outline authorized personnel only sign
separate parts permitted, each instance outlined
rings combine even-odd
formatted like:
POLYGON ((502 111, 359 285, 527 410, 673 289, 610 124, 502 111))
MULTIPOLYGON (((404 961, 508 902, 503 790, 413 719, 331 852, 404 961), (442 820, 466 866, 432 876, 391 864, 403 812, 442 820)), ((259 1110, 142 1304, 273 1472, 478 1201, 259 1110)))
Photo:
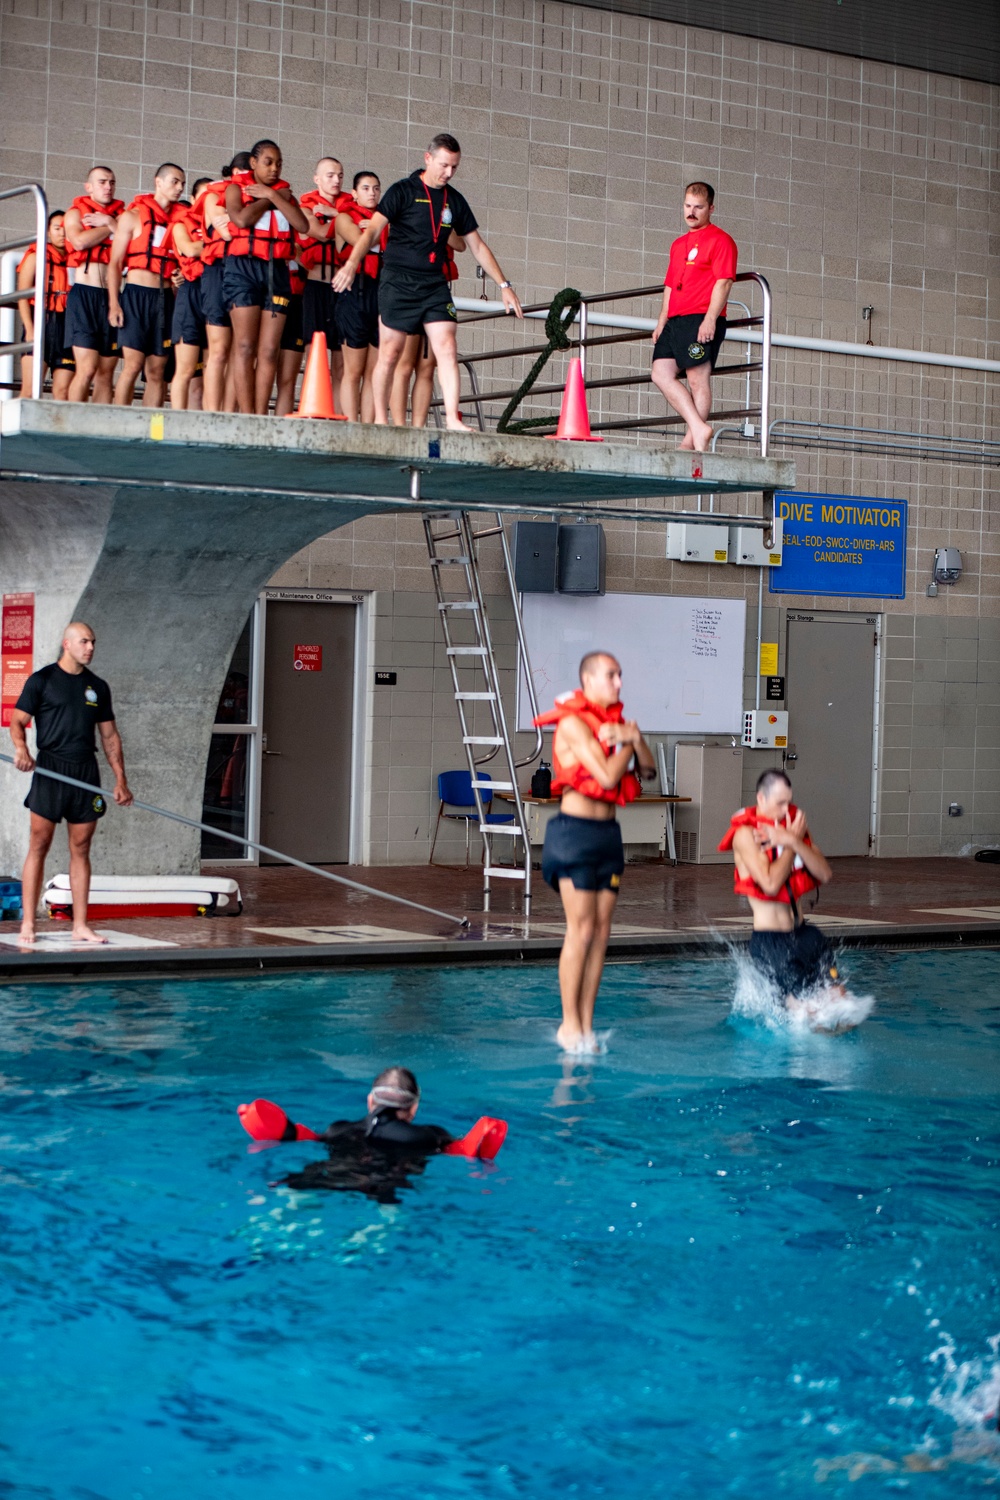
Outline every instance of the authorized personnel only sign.
POLYGON ((908 507, 906 501, 850 496, 783 492, 775 495, 777 514, 784 520, 782 565, 770 569, 770 592, 884 598, 904 598, 908 507))
POLYGON ((318 672, 322 670, 322 646, 318 644, 303 644, 295 643, 294 648, 293 666, 295 671, 318 672))

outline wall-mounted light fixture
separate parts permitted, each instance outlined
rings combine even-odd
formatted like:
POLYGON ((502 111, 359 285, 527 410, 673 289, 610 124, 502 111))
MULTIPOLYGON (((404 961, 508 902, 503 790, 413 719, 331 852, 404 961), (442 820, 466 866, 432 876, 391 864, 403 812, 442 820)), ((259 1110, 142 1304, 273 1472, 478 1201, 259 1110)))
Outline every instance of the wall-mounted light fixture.
POLYGON ((936 548, 931 582, 926 589, 927 597, 936 597, 939 584, 952 585, 958 582, 962 574, 963 566, 960 550, 952 547, 936 548))
POLYGON ((873 346, 873 340, 871 336, 872 320, 874 309, 873 305, 867 305, 862 308, 862 318, 868 325, 868 337, 865 343, 869 346, 873 346))

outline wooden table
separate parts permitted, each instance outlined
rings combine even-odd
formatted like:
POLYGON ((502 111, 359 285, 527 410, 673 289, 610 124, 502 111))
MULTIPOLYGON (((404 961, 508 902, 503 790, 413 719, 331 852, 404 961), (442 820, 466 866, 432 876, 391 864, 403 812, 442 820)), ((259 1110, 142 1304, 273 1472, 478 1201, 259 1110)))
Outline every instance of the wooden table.
MULTIPOLYGON (((624 844, 655 844, 662 853, 668 853, 671 863, 676 864, 676 851, 674 835, 674 809, 677 804, 691 802, 691 797, 653 795, 645 796, 616 809, 616 816, 621 827, 624 844)), ((550 819, 559 809, 561 797, 539 798, 523 794, 521 799, 525 810, 529 841, 532 846, 543 844, 547 825, 550 819)), ((495 792, 495 800, 513 801, 513 795, 508 792, 495 792)))

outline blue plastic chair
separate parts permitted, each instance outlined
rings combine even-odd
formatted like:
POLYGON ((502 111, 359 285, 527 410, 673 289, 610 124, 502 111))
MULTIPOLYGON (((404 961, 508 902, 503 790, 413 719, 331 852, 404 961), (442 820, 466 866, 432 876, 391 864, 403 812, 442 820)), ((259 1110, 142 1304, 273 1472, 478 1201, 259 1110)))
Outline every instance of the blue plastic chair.
MULTIPOLYGON (((445 772, 438 775, 438 790, 440 805, 428 862, 433 864, 433 856, 442 820, 465 822, 466 832, 466 866, 470 857, 470 825, 479 825, 479 816, 475 805, 470 772, 466 769, 445 772)), ((513 814, 491 813, 492 793, 481 788, 485 822, 492 824, 510 824, 516 820, 513 814)), ((479 771, 476 779, 481 782, 492 782, 488 773, 479 771)))

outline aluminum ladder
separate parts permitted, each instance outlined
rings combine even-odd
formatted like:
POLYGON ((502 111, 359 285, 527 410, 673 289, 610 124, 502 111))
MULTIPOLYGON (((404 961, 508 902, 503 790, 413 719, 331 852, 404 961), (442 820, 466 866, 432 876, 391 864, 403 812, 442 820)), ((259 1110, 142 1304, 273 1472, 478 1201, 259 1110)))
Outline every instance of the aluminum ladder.
POLYGON ((483 843, 484 912, 490 910, 491 880, 506 879, 522 882, 524 917, 530 915, 532 864, 526 816, 516 772, 534 761, 542 750, 542 733, 538 728, 532 753, 517 761, 502 698, 500 680, 477 556, 477 546, 488 538, 499 537, 519 647, 519 666, 523 672, 533 718, 538 712, 509 548, 501 514, 497 513, 493 524, 477 530, 469 511, 453 510, 427 513, 422 520, 460 726, 483 843), (510 792, 513 823, 488 823, 485 803, 494 791, 510 792), (507 779, 484 778, 479 769, 502 752, 507 779), (504 852, 513 860, 519 838, 522 852, 521 863, 501 864, 496 855, 504 852), (486 725, 475 723, 479 703, 487 706, 486 725))

